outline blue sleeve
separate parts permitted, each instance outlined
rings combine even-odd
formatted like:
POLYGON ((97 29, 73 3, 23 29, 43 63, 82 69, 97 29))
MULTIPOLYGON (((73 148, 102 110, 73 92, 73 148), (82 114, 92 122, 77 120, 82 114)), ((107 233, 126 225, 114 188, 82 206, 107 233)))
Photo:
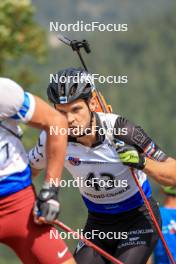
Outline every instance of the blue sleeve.
POLYGON ((31 120, 33 114, 35 109, 35 100, 33 96, 29 93, 25 92, 24 95, 24 100, 22 105, 17 113, 10 118, 21 121, 25 123, 26 123, 31 120))

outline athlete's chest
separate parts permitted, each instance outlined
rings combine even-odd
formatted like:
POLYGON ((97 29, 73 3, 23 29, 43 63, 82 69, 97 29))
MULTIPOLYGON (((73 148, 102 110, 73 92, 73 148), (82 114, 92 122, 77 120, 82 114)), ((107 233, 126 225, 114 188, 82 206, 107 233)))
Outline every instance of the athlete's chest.
POLYGON ((101 144, 97 146, 92 148, 76 143, 69 143, 68 145, 65 166, 70 172, 71 170, 72 175, 83 176, 87 175, 88 172, 99 173, 112 173, 116 175, 118 175, 118 173, 123 173, 123 171, 127 171, 128 169, 121 163, 117 153, 115 149, 108 139, 104 139, 106 140, 101 144))

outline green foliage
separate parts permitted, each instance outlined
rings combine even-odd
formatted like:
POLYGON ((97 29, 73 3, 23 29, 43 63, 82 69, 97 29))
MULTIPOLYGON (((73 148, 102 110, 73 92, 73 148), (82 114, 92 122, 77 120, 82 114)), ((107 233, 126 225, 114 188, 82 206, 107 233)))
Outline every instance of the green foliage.
MULTIPOLYGON (((15 68, 19 64, 20 60, 25 54, 29 56, 33 56, 40 61, 42 61, 46 52, 45 37, 44 31, 34 20, 34 8, 31 4, 29 0, 20 0, 22 1, 14 0, 2 0, 0 3, 0 58, 0 75, 4 74, 8 76, 14 75, 9 73, 9 64, 6 62, 15 62, 15 68)), ((24 68, 23 71, 15 75, 18 80, 22 77, 25 77, 28 84, 27 72, 24 68)))

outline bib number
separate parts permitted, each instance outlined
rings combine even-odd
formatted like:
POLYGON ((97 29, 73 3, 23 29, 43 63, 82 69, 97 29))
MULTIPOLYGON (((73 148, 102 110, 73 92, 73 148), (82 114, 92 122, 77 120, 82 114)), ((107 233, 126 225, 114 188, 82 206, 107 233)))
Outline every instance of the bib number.
POLYGON ((87 183, 87 186, 94 188, 97 191, 101 191, 103 189, 107 191, 112 189, 116 187, 114 185, 115 181, 115 177, 112 174, 108 173, 100 173, 100 177, 98 177, 92 172, 90 172, 87 177, 86 179, 87 183))
POLYGON ((0 168, 3 168, 9 159, 10 155, 9 154, 9 144, 7 143, 5 144, 4 145, 0 147, 0 168))

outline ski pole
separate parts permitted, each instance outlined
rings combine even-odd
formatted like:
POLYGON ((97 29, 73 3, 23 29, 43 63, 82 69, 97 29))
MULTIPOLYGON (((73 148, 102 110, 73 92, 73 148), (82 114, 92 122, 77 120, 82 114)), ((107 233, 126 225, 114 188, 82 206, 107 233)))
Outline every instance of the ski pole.
POLYGON ((149 212, 151 219, 153 222, 154 226, 155 226, 164 246, 167 253, 169 257, 172 264, 176 264, 175 263, 174 259, 171 253, 165 240, 161 230, 154 214, 149 202, 146 197, 145 193, 144 193, 142 188, 141 185, 140 185, 136 175, 134 169, 130 168, 132 175, 139 189, 141 195, 149 212))
POLYGON ((85 244, 92 248, 104 257, 110 261, 115 264, 123 264, 122 262, 115 258, 105 251, 90 241, 86 239, 86 238, 82 236, 77 232, 76 232, 66 225, 60 221, 58 220, 56 220, 52 223, 58 226, 62 229, 68 232, 76 235, 77 237, 85 242, 85 244))

